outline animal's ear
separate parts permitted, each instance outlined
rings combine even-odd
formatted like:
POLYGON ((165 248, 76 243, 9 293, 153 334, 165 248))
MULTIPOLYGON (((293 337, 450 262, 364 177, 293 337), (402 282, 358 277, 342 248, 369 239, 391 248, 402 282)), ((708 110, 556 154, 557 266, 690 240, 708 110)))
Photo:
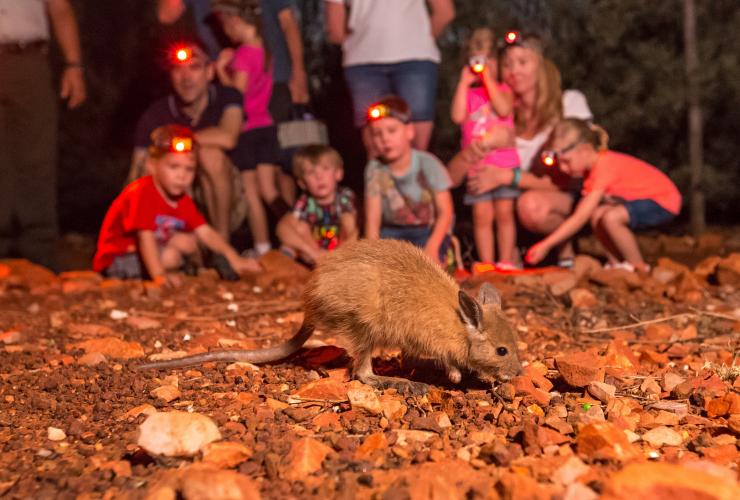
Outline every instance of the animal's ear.
POLYGON ((483 305, 492 304, 501 307, 501 297, 499 293, 492 285, 488 283, 484 283, 480 288, 478 294, 478 302, 483 305))
POLYGON ((468 326, 476 330, 480 329, 482 322, 482 311, 480 305, 472 298, 462 291, 457 292, 459 296, 460 314, 463 322, 468 326))

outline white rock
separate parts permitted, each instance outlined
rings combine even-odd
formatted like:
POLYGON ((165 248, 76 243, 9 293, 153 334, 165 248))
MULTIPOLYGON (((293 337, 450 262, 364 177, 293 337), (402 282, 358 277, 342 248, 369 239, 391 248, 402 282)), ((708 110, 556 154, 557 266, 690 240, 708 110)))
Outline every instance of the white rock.
POLYGON ((202 414, 177 411, 170 412, 159 412, 149 416, 141 425, 138 445, 153 454, 169 456, 193 456, 208 444, 221 439, 220 432, 213 420, 202 414))
POLYGON ((61 429, 53 427, 48 427, 48 439, 52 441, 62 441, 67 437, 65 432, 61 429))
POLYGON ((642 435, 642 440, 657 448, 664 445, 675 446, 679 446, 684 442, 681 434, 665 426, 659 426, 642 435))

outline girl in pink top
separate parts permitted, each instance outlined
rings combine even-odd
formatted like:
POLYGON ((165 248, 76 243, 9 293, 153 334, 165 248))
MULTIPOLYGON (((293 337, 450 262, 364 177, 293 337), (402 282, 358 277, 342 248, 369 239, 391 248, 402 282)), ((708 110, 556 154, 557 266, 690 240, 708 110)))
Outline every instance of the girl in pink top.
POLYGON ((215 66, 221 83, 235 88, 243 93, 246 118, 237 144, 230 154, 231 159, 240 171, 248 208, 248 219, 257 254, 262 254, 271 249, 267 216, 263 200, 278 219, 288 211, 290 207, 280 198, 276 185, 280 152, 276 128, 268 108, 272 90, 272 68, 270 55, 263 40, 260 4, 258 0, 214 0, 212 9, 219 15, 226 35, 237 45, 237 49, 224 49, 219 55, 215 66))
POLYGON ((671 180, 657 168, 632 156, 607 150, 608 136, 603 129, 580 119, 567 119, 560 122, 554 129, 550 138, 551 150, 543 153, 543 164, 554 166, 556 162, 562 171, 574 177, 584 177, 583 197, 570 217, 552 233, 531 248, 526 257, 528 262, 534 264, 542 260, 552 248, 573 236, 589 219, 597 237, 607 250, 608 266, 632 270, 650 270, 641 254, 632 230, 664 224, 670 221, 679 213, 681 205, 681 195, 671 180))
MULTIPOLYGON (((487 28, 480 28, 473 31, 466 45, 467 64, 463 67, 451 108, 451 119, 461 126, 463 150, 475 140, 494 141, 494 149, 482 160, 470 168, 469 174, 473 174, 485 168, 515 168, 520 165, 515 143, 513 112, 513 95, 508 86, 497 81, 497 61, 495 57, 495 39, 493 31, 487 28)), ((499 262, 496 266, 510 269, 516 267, 516 231, 514 215, 514 199, 520 194, 516 189, 505 186, 477 195, 466 193, 464 203, 472 206, 475 242, 479 260, 486 264, 494 262, 494 242, 493 225, 495 220, 499 262)))

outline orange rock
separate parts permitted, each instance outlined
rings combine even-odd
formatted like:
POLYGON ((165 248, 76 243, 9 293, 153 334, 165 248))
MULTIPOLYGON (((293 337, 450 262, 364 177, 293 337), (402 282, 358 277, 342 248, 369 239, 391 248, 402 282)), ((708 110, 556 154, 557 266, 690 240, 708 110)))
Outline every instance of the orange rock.
POLYGON ((348 388, 346 384, 332 378, 322 378, 308 383, 300 388, 288 398, 288 402, 292 404, 309 401, 328 402, 336 403, 348 401, 347 392, 348 388))
POLYGON ((166 384, 154 389, 150 393, 150 395, 155 398, 160 399, 167 403, 179 398, 182 395, 178 388, 172 385, 166 384))
POLYGON ((319 430, 323 429, 327 429, 331 430, 338 431, 342 430, 342 426, 340 422, 339 415, 332 411, 325 411, 315 416, 312 420, 313 426, 319 430))
POLYGON ((180 488, 182 498, 187 499, 212 500, 227 499, 260 500, 259 488, 256 483, 244 475, 234 471, 199 468, 192 466, 182 471, 180 488))
POLYGON ((530 396, 543 406, 549 405, 550 397, 548 393, 542 390, 535 388, 530 378, 526 376, 516 376, 511 382, 516 390, 516 394, 525 394, 530 396))
POLYGON ((740 497, 740 488, 735 482, 724 480, 708 473, 671 464, 655 462, 629 464, 620 471, 614 474, 606 484, 602 499, 607 500, 633 500, 643 498, 649 498, 654 500, 700 499, 705 500, 732 500, 740 497))
POLYGON ((403 400, 399 396, 387 395, 381 395, 380 400, 383 416, 391 422, 395 421, 399 421, 406 413, 408 409, 403 400))
POLYGON ((249 459, 252 455, 252 451, 241 443, 224 441, 226 442, 216 442, 208 444, 203 450, 203 462, 211 463, 220 468, 231 468, 236 466, 249 459))
POLYGON ((577 437, 576 442, 578 453, 582 458, 590 460, 597 460, 602 459, 609 460, 626 461, 640 456, 640 452, 630 443, 624 431, 612 424, 607 422, 596 422, 587 425, 581 429, 577 437))
POLYGON ((639 360, 632 351, 626 341, 614 339, 610 342, 607 348, 605 360, 607 366, 632 371, 639 367, 639 360))
POLYGON ((312 438, 307 437, 294 441, 286 458, 285 466, 282 471, 282 476, 287 479, 292 480, 300 480, 313 473, 321 469, 324 460, 328 454, 332 449, 319 441, 312 438))
POLYGON ((553 494, 543 485, 539 484, 533 478, 515 473, 505 472, 500 478, 496 486, 496 490, 501 492, 501 499, 506 500, 519 498, 533 500, 550 500, 553 494))
POLYGON ((735 443, 729 444, 717 445, 700 449, 700 453, 706 458, 716 463, 724 465, 730 465, 735 463, 740 457, 740 453, 735 443))
POLYGON ((615 289, 635 289, 640 287, 643 281, 637 273, 619 269, 602 269, 591 274, 590 279, 595 282, 604 286, 615 289))
POLYGON ((694 269, 694 274, 703 279, 707 281, 709 277, 714 274, 718 265, 722 260, 722 258, 718 256, 710 256, 699 262, 694 269))
POLYGON ((522 373, 524 376, 528 376, 536 387, 547 393, 552 389, 553 385, 551 381, 544 376, 547 372, 547 368, 544 364, 535 362, 523 368, 522 373))
POLYGON ((683 442, 682 435, 666 426, 660 426, 655 428, 654 428, 642 435, 642 440, 648 443, 653 447, 658 448, 665 445, 672 446, 680 446, 683 442))
POLYGON ((736 287, 740 286, 740 253, 734 253, 717 264, 717 280, 720 285, 728 285, 736 287))
POLYGON ((15 329, 13 329, 0 333, 0 342, 6 344, 15 344, 20 342, 23 338, 23 334, 19 330, 15 329))
POLYGON ((349 383, 347 391, 348 398, 352 406, 353 410, 362 410, 370 414, 375 415, 380 414, 383 408, 374 388, 355 380, 349 383))
POLYGON ((559 445, 570 441, 571 439, 569 437, 565 436, 554 430, 547 428, 549 427, 538 426, 536 432, 537 442, 540 447, 543 448, 550 445, 559 445))
POLYGON ((72 323, 67 325, 67 330, 72 337, 80 338, 81 337, 111 337, 120 336, 110 327, 106 325, 87 323, 72 323))
POLYGON ((644 338, 648 340, 655 341, 666 341, 670 340, 677 332, 669 325, 665 323, 658 323, 649 325, 645 329, 644 338))
POLYGON ((126 342, 118 338, 112 337, 105 337, 107 338, 93 339, 75 344, 71 346, 74 349, 82 349, 87 353, 98 352, 110 358, 119 359, 126 359, 143 358, 145 354, 141 346, 138 342, 126 342))
POLYGON ((598 305, 598 300, 594 294, 587 289, 583 288, 575 288, 569 291, 569 295, 573 307, 583 309, 589 309, 598 305))
POLYGON ((153 318, 142 316, 131 316, 126 319, 126 324, 138 330, 143 330, 159 328, 161 327, 161 322, 153 318))
POLYGON ((376 432, 368 436, 358 448, 355 453, 355 458, 358 460, 369 460, 374 455, 380 455, 376 452, 385 451, 388 447, 388 441, 384 433, 380 432, 376 432))
POLYGON ((578 255, 574 258, 573 271, 579 280, 584 277, 589 277, 594 272, 602 269, 601 263, 596 259, 587 255, 578 255))
POLYGON ((603 382, 605 373, 604 364, 604 359, 590 352, 580 352, 556 358, 556 367, 565 381, 570 385, 574 387, 586 387, 590 382, 595 381, 603 382))
POLYGON ((566 293, 575 287, 577 283, 577 276, 571 271, 564 270, 543 274, 543 281, 548 287, 551 293, 555 296, 560 296, 566 293))
POLYGON ((91 366, 95 366, 99 364, 107 362, 107 358, 102 353, 96 352, 92 352, 83 355, 77 360, 78 364, 82 365, 91 366))

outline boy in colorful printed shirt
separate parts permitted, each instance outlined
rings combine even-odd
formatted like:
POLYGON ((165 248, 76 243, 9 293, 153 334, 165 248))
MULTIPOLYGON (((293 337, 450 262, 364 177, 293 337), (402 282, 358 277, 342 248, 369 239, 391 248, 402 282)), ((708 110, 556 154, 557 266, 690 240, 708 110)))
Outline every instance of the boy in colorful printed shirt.
POLYGON ((96 254, 93 261, 93 269, 110 277, 125 279, 140 279, 148 277, 163 285, 176 286, 181 283, 179 271, 188 259, 197 259, 199 255, 198 243, 202 243, 229 266, 230 273, 255 272, 261 269, 255 260, 242 257, 208 224, 186 192, 191 188, 195 176, 197 151, 192 131, 186 127, 175 125, 165 125, 152 131, 147 161, 150 174, 130 183, 111 205, 101 227, 96 254))
POLYGON ((379 158, 369 162, 365 170, 366 192, 366 235, 368 239, 387 238, 408 241, 423 249, 435 261, 443 263, 450 245, 450 233, 453 217, 453 203, 449 190, 451 182, 444 166, 434 155, 411 148, 415 130, 410 121, 410 111, 408 106, 399 96, 387 96, 369 108, 368 114, 369 128, 373 143, 379 154, 379 158))
POLYGON ((334 249, 343 242, 357 239, 358 235, 354 194, 349 188, 337 186, 343 175, 343 163, 341 157, 333 148, 322 145, 310 145, 299 150, 294 157, 294 173, 299 185, 305 192, 296 202, 293 212, 284 216, 280 221, 277 228, 277 234, 286 250, 297 253, 298 257, 310 264, 316 263, 326 252, 334 249))

